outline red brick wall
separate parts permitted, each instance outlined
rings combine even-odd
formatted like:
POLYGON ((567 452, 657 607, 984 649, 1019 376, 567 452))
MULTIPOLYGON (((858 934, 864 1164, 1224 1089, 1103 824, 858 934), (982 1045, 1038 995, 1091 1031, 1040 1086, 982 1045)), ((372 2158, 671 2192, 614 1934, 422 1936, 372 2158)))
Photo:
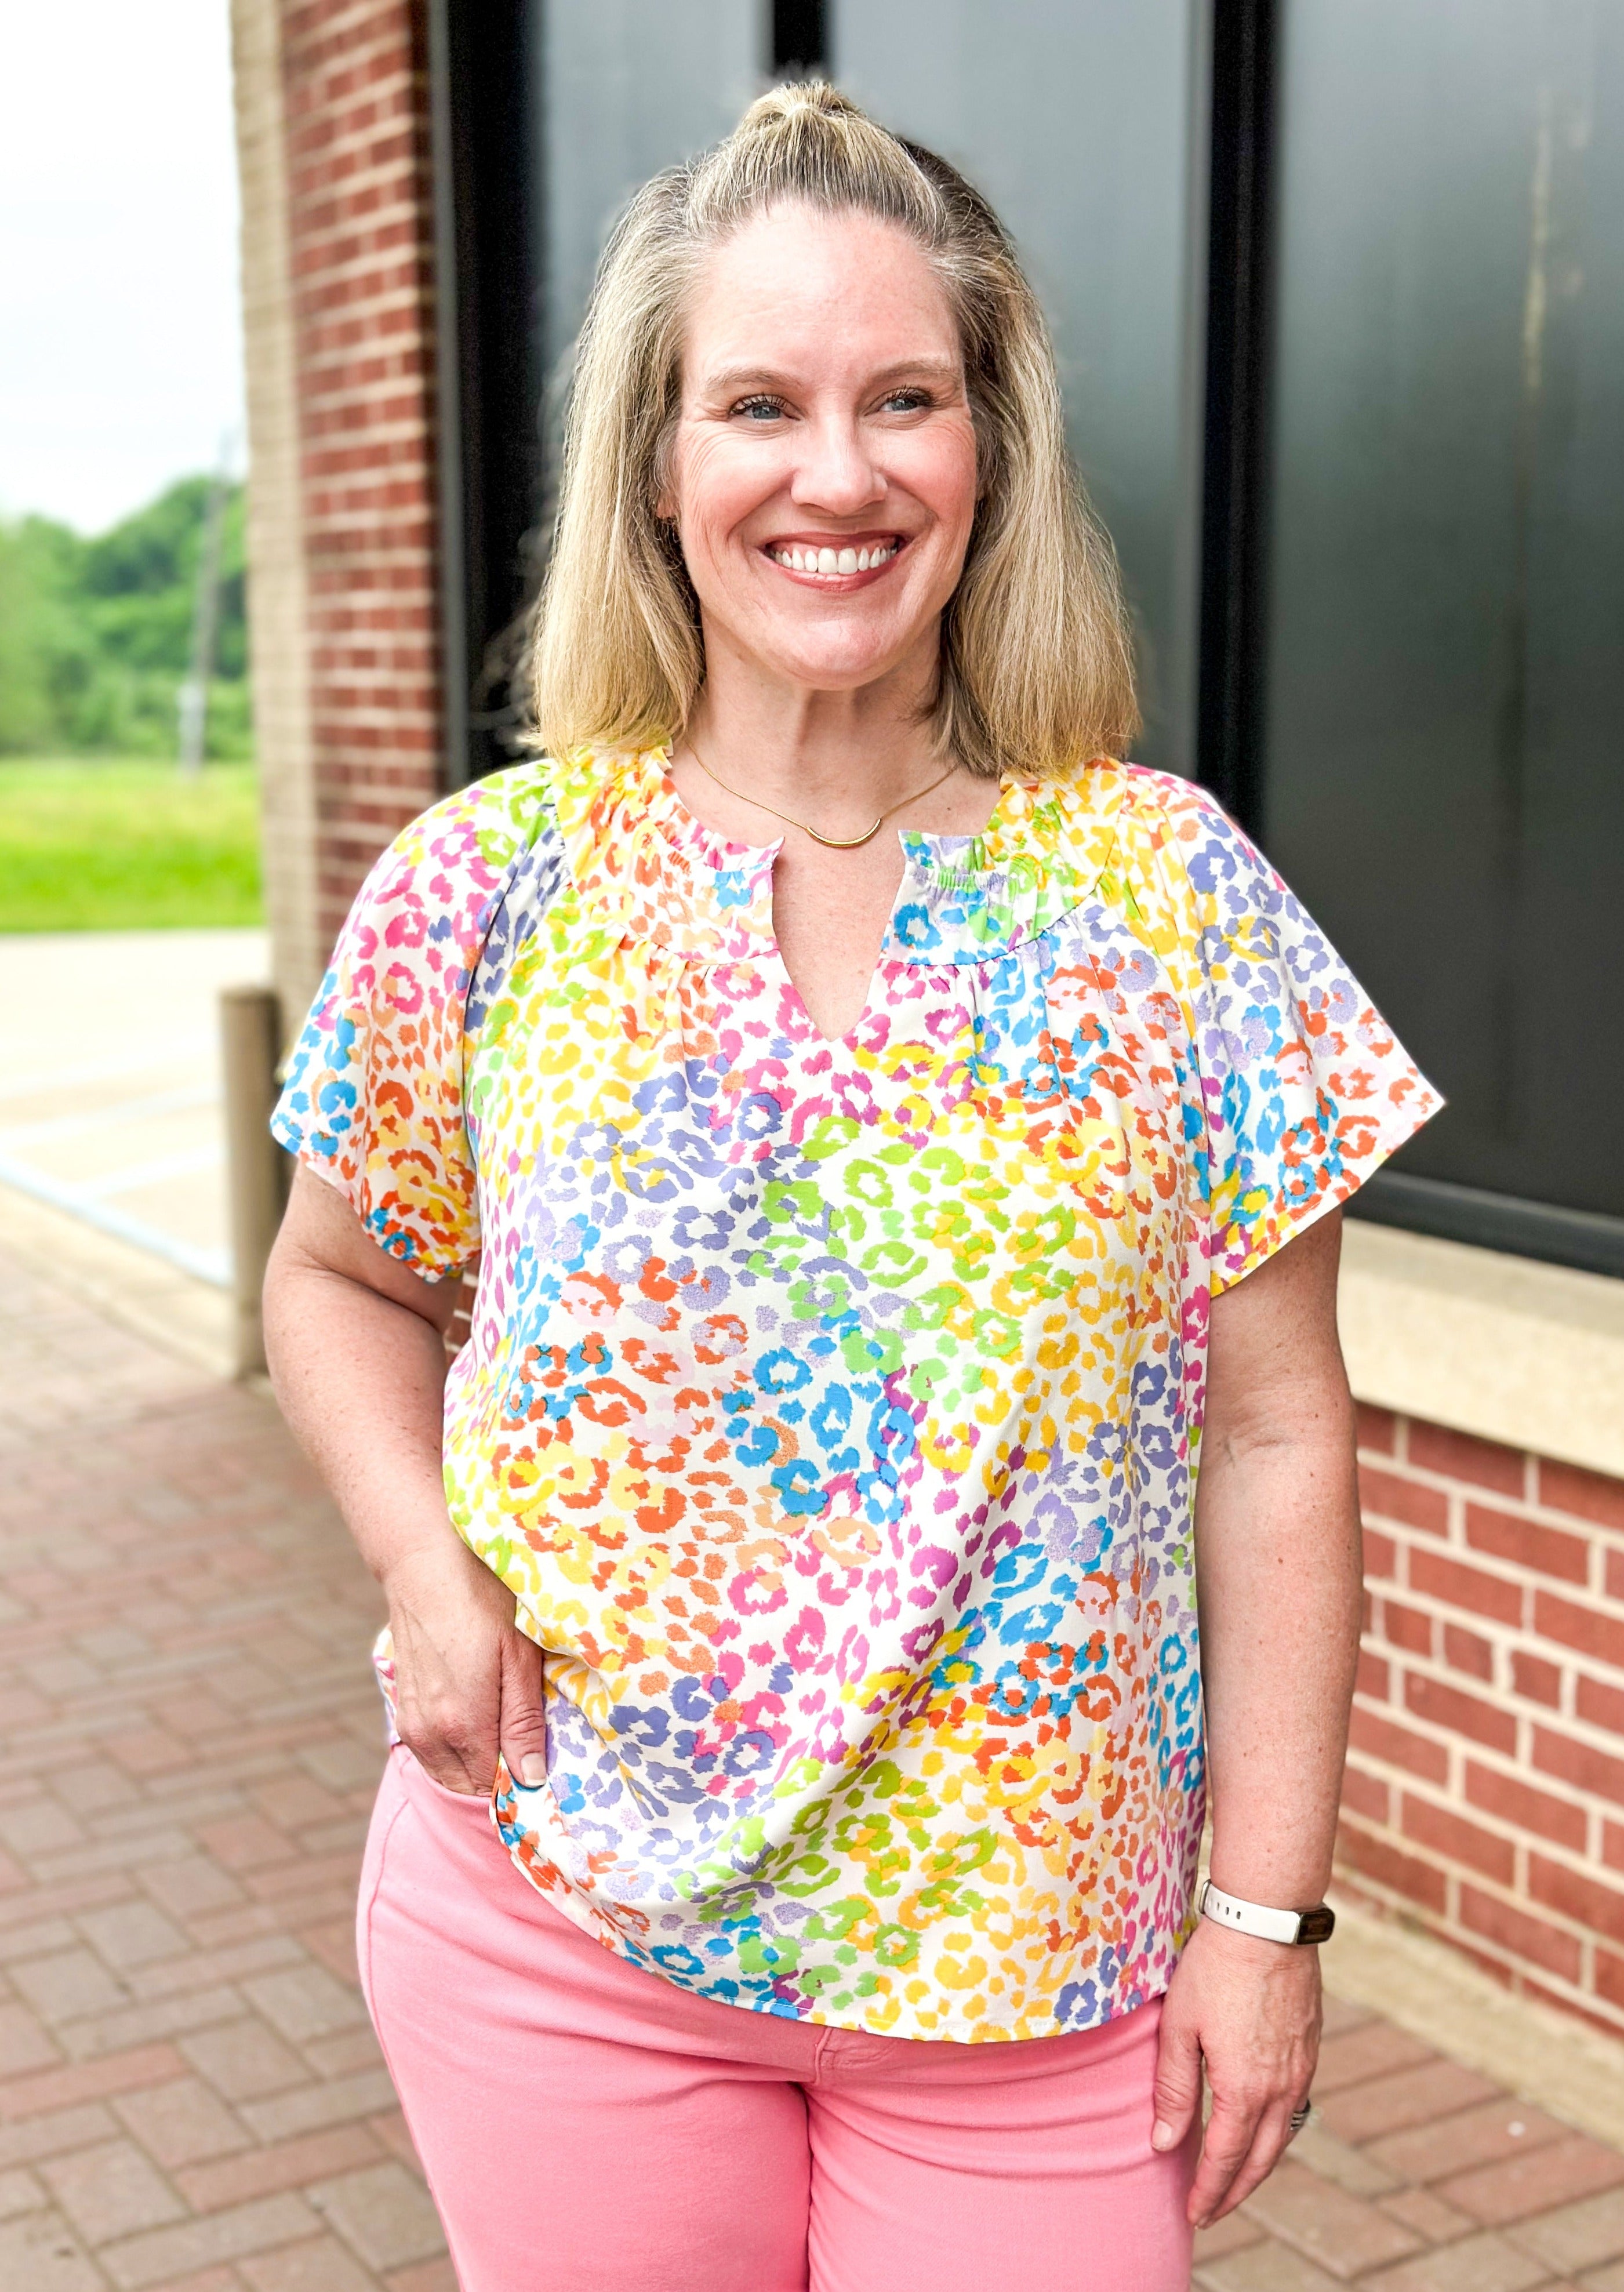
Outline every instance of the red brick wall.
POLYGON ((1624 2032, 1624 1483, 1378 1410, 1361 1409, 1361 1473, 1366 1529, 1367 1632, 1344 1805, 1341 1873, 1355 1889, 1411 1912, 1504 1977, 1624 2032))
POLYGON ((440 793, 441 718, 437 650, 432 232, 424 10, 418 0, 283 0, 281 24, 309 610, 319 927, 329 946, 367 868, 393 834, 440 793))

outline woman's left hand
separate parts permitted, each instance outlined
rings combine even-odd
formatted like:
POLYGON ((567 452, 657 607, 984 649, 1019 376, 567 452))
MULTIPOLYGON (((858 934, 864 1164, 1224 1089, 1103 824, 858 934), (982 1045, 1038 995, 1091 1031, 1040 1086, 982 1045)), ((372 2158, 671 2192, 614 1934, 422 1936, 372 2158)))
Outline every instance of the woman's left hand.
POLYGON ((1154 2148, 1170 2151, 1184 2143, 1200 2110, 1203 2062, 1214 2097, 1187 2213, 1196 2228, 1207 2227, 1240 2204, 1268 2175, 1291 2139, 1289 2118, 1307 2096, 1318 2055, 1321 2016, 1320 1955, 1315 1948, 1287 1946, 1231 1932, 1202 1920, 1185 1949, 1164 2001, 1155 2091, 1154 2148))

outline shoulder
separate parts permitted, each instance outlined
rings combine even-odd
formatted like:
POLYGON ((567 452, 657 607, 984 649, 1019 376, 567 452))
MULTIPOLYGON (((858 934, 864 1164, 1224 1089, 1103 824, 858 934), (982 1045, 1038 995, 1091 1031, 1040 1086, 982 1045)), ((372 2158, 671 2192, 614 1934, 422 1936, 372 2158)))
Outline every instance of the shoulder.
POLYGON ((1133 813, 1139 821, 1149 863, 1156 871, 1168 925, 1168 940, 1193 978, 1272 997, 1343 974, 1342 961, 1286 881, 1209 790, 1173 775, 1134 769, 1133 813))
POLYGON ((1065 777, 1038 779, 1006 779, 990 822, 974 847, 979 860, 994 868, 1039 872, 1058 878, 1097 876, 1107 862, 1116 842, 1128 769, 1109 758, 1095 758, 1065 777))
POLYGON ((1142 871, 1159 883, 1163 895, 1191 928, 1200 929, 1221 918, 1233 924, 1244 913, 1271 913, 1291 898, 1269 862, 1209 789, 1173 773, 1127 765, 1122 816, 1124 859, 1136 853, 1142 871))
POLYGON ((1216 940, 1250 939, 1289 896, 1264 860, 1209 790, 1175 773, 1102 758, 1058 787, 1054 817, 1057 847, 1085 864, 1100 903, 1161 962, 1181 992, 1200 977, 1216 940))
POLYGON ((392 952, 404 960, 414 948, 429 955, 468 955, 480 942, 515 876, 533 865, 537 848, 553 839, 544 766, 527 763, 481 779, 443 798, 402 829, 376 862, 351 912, 345 933, 351 956, 392 952))
POLYGON ((382 896, 420 896, 441 905, 496 892, 523 855, 547 835, 551 825, 545 763, 539 761, 510 767, 444 797, 403 828, 374 868, 372 884, 382 896))
POLYGON ((1025 785, 1021 817, 1022 839, 1035 857, 1087 870, 1108 862, 1111 870, 1150 887, 1158 877, 1182 881, 1207 876, 1223 860, 1258 856, 1209 790, 1173 773, 1101 756, 1063 779, 1025 785))
POLYGON ((1176 774, 1101 756, 1063 779, 1016 785, 1011 819, 1028 850, 1054 862, 1085 861, 1107 842, 1116 845, 1119 857, 1134 848, 1164 850, 1173 860, 1188 860, 1205 850, 1251 850, 1244 835, 1209 790, 1176 774))
POLYGON ((1200 855, 1227 851, 1250 851, 1253 847, 1212 792, 1197 782, 1171 772, 1135 764, 1120 766, 1124 780, 1123 819, 1146 838, 1187 865, 1200 855))

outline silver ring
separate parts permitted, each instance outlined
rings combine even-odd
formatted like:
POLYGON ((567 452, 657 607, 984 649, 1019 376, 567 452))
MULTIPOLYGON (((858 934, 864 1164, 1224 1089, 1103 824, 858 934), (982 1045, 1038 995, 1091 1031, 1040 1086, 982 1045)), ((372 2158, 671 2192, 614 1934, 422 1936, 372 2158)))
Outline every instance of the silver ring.
POLYGON ((1289 2120, 1289 2135, 1294 2137, 1302 2131, 1308 2122, 1311 2115, 1311 2103, 1306 2101, 1292 2112, 1289 2120))

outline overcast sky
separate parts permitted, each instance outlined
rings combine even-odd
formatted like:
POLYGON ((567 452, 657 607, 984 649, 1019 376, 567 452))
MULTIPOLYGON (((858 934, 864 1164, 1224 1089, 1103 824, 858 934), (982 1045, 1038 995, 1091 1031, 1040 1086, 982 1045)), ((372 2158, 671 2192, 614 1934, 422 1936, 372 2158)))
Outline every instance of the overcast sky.
POLYGON ((228 0, 0 0, 0 515, 38 510, 93 533, 148 500, 173 478, 214 465, 223 432, 236 432, 238 467, 244 456, 237 249, 238 210, 230 93, 228 0))

